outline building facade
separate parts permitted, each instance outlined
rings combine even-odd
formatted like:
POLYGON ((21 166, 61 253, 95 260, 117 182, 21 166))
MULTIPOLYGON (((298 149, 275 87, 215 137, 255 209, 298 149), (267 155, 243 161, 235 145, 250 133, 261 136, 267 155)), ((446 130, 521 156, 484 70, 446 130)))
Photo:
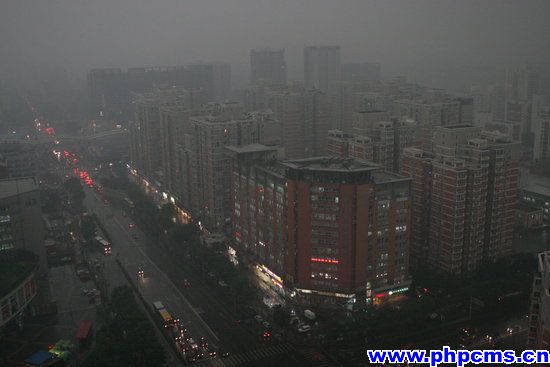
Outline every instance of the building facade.
POLYGON ((274 152, 260 147, 232 148, 233 228, 234 239, 239 250, 252 254, 253 259, 270 274, 274 285, 298 297, 300 302, 330 307, 339 306, 353 307, 354 303, 363 305, 407 289, 409 282, 408 270, 410 217, 409 190, 410 179, 392 173, 382 172, 378 166, 368 162, 347 158, 321 157, 277 162, 274 152))
POLYGON ((251 84, 262 84, 264 83, 272 85, 285 85, 287 80, 287 73, 285 57, 285 49, 280 49, 263 48, 259 49, 252 49, 250 52, 250 57, 251 73, 250 80, 251 84))
POLYGON ((412 199, 415 213, 412 225, 411 261, 415 265, 426 264, 435 269, 459 276, 466 276, 480 267, 483 262, 492 261, 511 253, 515 218, 515 206, 518 189, 518 176, 519 144, 500 135, 482 134, 481 129, 466 124, 436 128, 432 137, 432 151, 426 151, 420 148, 405 148, 401 173, 413 179, 412 199))
POLYGON ((45 233, 42 218, 39 189, 35 178, 20 178, 16 179, 10 179, 0 180, 0 253, 6 252, 16 249, 21 249, 29 251, 38 256, 39 262, 39 266, 38 270, 42 275, 47 272, 46 250, 44 245, 45 233))
POLYGON ((546 350, 550 349, 550 295, 548 291, 550 284, 550 252, 543 252, 538 255, 538 268, 533 281, 529 319, 529 330, 527 347, 531 349, 546 350))
POLYGON ((330 83, 340 80, 340 46, 306 46, 304 49, 304 84, 307 89, 315 88, 327 93, 329 92, 330 83))
POLYGON ((221 101, 227 99, 231 92, 231 66, 226 63, 202 63, 185 66, 127 68, 125 71, 119 68, 93 69, 87 73, 87 82, 90 119, 103 120, 128 121, 134 118, 134 109, 132 105, 133 94, 149 93, 159 86, 174 86, 190 90, 200 90, 204 91, 207 101, 221 101))
POLYGON ((190 131, 188 143, 185 148, 188 152, 187 156, 188 162, 184 176, 188 176, 190 181, 190 208, 193 213, 197 213, 199 218, 210 228, 222 229, 230 224, 231 214, 231 197, 228 183, 230 179, 230 158, 226 155, 225 147, 246 145, 260 142, 275 145, 280 142, 280 129, 278 121, 272 118, 271 114, 253 113, 241 115, 238 119, 233 116, 224 116, 223 112, 218 116, 195 116, 190 118, 190 131))

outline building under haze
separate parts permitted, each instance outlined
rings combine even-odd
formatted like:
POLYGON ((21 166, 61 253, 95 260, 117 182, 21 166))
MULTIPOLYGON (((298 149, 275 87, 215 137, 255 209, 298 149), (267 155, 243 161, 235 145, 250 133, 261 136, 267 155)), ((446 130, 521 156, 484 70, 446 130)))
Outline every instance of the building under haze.
POLYGON ((285 151, 285 156, 291 159, 317 156, 325 154, 325 150, 326 146, 325 142, 327 133, 330 128, 330 108, 326 94, 316 89, 309 90, 289 88, 272 90, 268 94, 268 106, 273 112, 275 118, 281 123, 282 139, 281 144, 285 151))
POLYGON ((532 128, 534 137, 534 160, 550 160, 550 112, 549 114, 536 117, 533 124, 532 128))
POLYGON ((221 101, 229 98, 231 91, 231 66, 226 63, 198 63, 185 66, 138 68, 129 68, 125 71, 119 68, 99 69, 93 69, 87 73, 87 82, 90 117, 94 119, 103 119, 121 121, 132 120, 134 116, 133 95, 153 92, 157 87, 168 86, 173 86, 190 90, 204 90, 206 101, 221 101))
POLYGON ((5 254, 10 251, 16 249, 21 249, 29 251, 37 255, 39 262, 39 272, 45 274, 48 269, 47 265, 46 250, 44 243, 45 233, 42 218, 39 187, 36 178, 21 178, 0 180, 0 234, 0 254, 5 254))
POLYGON ((183 154, 185 160, 181 175, 188 180, 189 198, 189 210, 209 228, 220 230, 226 226, 230 225, 231 213, 230 175, 230 159, 226 153, 225 147, 246 145, 256 143, 262 143, 275 146, 280 143, 280 128, 279 123, 271 113, 254 112, 245 114, 240 104, 222 104, 215 114, 204 116, 189 117, 189 130, 183 154))
POLYGON ((404 100, 399 100, 394 102, 395 108, 394 112, 397 116, 404 117, 414 120, 421 125, 438 126, 442 126, 462 124, 472 124, 474 119, 473 99, 469 98, 450 98, 446 97, 441 98, 404 100))
POLYGON ((285 85, 287 80, 287 71, 285 59, 285 49, 258 48, 260 49, 252 49, 250 52, 250 63, 251 71, 250 80, 251 84, 258 84, 285 85))
POLYGON ((432 135, 430 151, 420 148, 404 148, 401 173, 413 179, 411 191, 413 211, 411 247, 411 262, 413 266, 426 264, 438 270, 460 276, 468 275, 477 270, 484 261, 494 261, 498 258, 511 253, 515 218, 515 207, 518 191, 518 176, 519 144, 499 134, 482 133, 480 128, 467 125, 456 125, 435 128, 432 135))
POLYGON ((340 80, 340 46, 328 46, 321 45, 317 46, 308 46, 304 47, 304 84, 307 89, 314 88, 319 89, 325 93, 328 93, 330 88, 331 83, 340 80))
POLYGON ((550 253, 549 251, 538 254, 538 268, 535 273, 531 295, 531 299, 529 319, 529 329, 527 346, 529 349, 546 350, 550 349, 550 294, 548 290, 550 289, 550 253))
POLYGON ((153 93, 143 93, 135 96, 135 118, 130 127, 131 135, 131 149, 130 159, 133 166, 141 175, 159 183, 164 182, 163 173, 163 161, 170 158, 166 158, 166 154, 170 154, 167 143, 167 137, 161 135, 163 131, 161 121, 161 109, 179 108, 186 108, 189 103, 189 93, 180 89, 179 88, 157 88, 153 93))
POLYGON ((364 80, 377 81, 381 80, 381 63, 365 62, 359 62, 357 63, 345 63, 341 65, 341 75, 343 81, 349 81, 364 80))
POLYGON ((409 285, 408 264, 410 219, 409 190, 410 179, 392 173, 382 172, 378 166, 368 162, 351 158, 319 157, 278 162, 275 149, 255 145, 227 148, 232 152, 233 235, 238 251, 256 262, 259 268, 281 292, 296 293, 298 302, 323 306, 357 306, 407 290, 409 285))
POLYGON ((411 121, 403 121, 394 118, 389 121, 371 121, 362 119, 362 113, 357 113, 357 133, 348 134, 339 130, 332 130, 328 132, 327 147, 327 152, 329 156, 350 157, 371 161, 379 165, 388 171, 399 172, 402 164, 402 157, 404 149, 408 147, 419 145, 420 141, 421 129, 418 125, 411 121))
POLYGON ((12 178, 32 177, 37 175, 37 162, 38 158, 37 147, 37 142, 28 140, 18 139, 0 138, 0 164, 5 172, 6 176, 12 178))
POLYGON ((178 160, 178 147, 184 144, 185 134, 189 132, 189 119, 191 116, 206 115, 212 111, 213 106, 206 103, 206 94, 203 89, 189 91, 185 90, 180 90, 177 95, 176 103, 164 104, 159 108, 160 128, 160 144, 162 177, 163 183, 166 189, 177 197, 181 198, 182 173, 178 160))

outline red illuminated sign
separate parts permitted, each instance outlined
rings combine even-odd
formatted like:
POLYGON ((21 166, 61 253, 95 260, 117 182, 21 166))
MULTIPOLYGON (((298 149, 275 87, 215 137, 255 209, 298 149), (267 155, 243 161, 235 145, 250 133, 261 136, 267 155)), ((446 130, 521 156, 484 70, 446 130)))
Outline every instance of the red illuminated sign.
POLYGON ((340 262, 337 260, 332 259, 318 258, 311 258, 311 261, 313 262, 328 263, 333 264, 337 264, 340 262))

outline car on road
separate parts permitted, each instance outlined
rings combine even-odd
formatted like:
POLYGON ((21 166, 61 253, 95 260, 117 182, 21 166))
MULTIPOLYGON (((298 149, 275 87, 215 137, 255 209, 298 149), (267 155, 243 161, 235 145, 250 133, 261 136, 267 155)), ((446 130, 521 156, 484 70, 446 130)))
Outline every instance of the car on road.
POLYGON ((310 331, 311 330, 311 326, 306 324, 303 324, 298 327, 298 332, 301 333, 305 333, 310 331))
POLYGON ((218 354, 221 358, 225 358, 229 357, 229 353, 226 351, 222 349, 219 349, 218 354))
POLYGON ((222 287, 229 287, 229 286, 225 281, 221 280, 217 283, 222 287))
POLYGON ((201 337, 199 340, 199 345, 204 349, 208 349, 208 342, 205 337, 201 337))
POLYGON ((140 278, 144 278, 145 275, 144 270, 141 266, 139 269, 138 267, 138 277, 140 278))
POLYGON ((177 326, 180 331, 181 335, 185 335, 183 334, 187 333, 187 329, 184 324, 181 321, 177 323, 177 326))
POLYGON ((128 226, 130 228, 134 228, 135 226, 135 224, 133 223, 129 223, 128 226))
POLYGON ((255 315, 254 318, 257 322, 261 323, 263 321, 263 317, 260 315, 255 315))
POLYGON ((270 341, 272 337, 272 336, 271 332, 268 330, 264 330, 263 334, 262 332, 262 337, 264 341, 270 341))
POLYGON ((262 324, 266 329, 270 329, 271 328, 271 324, 267 321, 263 321, 262 324))
POLYGON ((191 287, 191 284, 189 280, 188 279, 184 279, 183 284, 185 287, 191 287))
POLYGON ((193 338, 189 338, 188 337, 187 342, 192 349, 197 349, 198 347, 198 346, 194 339, 193 338))

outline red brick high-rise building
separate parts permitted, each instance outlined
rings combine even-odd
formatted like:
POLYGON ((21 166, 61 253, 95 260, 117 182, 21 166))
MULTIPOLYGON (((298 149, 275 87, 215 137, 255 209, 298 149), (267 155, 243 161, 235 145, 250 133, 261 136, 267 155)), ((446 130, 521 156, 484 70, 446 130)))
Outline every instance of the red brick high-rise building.
POLYGON ((319 157, 281 162, 276 161, 275 149, 255 145, 229 149, 232 154, 232 183, 234 203, 233 218, 234 237, 238 249, 254 260, 280 289, 295 292, 301 302, 319 305, 363 304, 408 289, 409 282, 408 269, 410 221, 409 179, 393 173, 383 172, 380 167, 368 162, 351 158, 319 157))

